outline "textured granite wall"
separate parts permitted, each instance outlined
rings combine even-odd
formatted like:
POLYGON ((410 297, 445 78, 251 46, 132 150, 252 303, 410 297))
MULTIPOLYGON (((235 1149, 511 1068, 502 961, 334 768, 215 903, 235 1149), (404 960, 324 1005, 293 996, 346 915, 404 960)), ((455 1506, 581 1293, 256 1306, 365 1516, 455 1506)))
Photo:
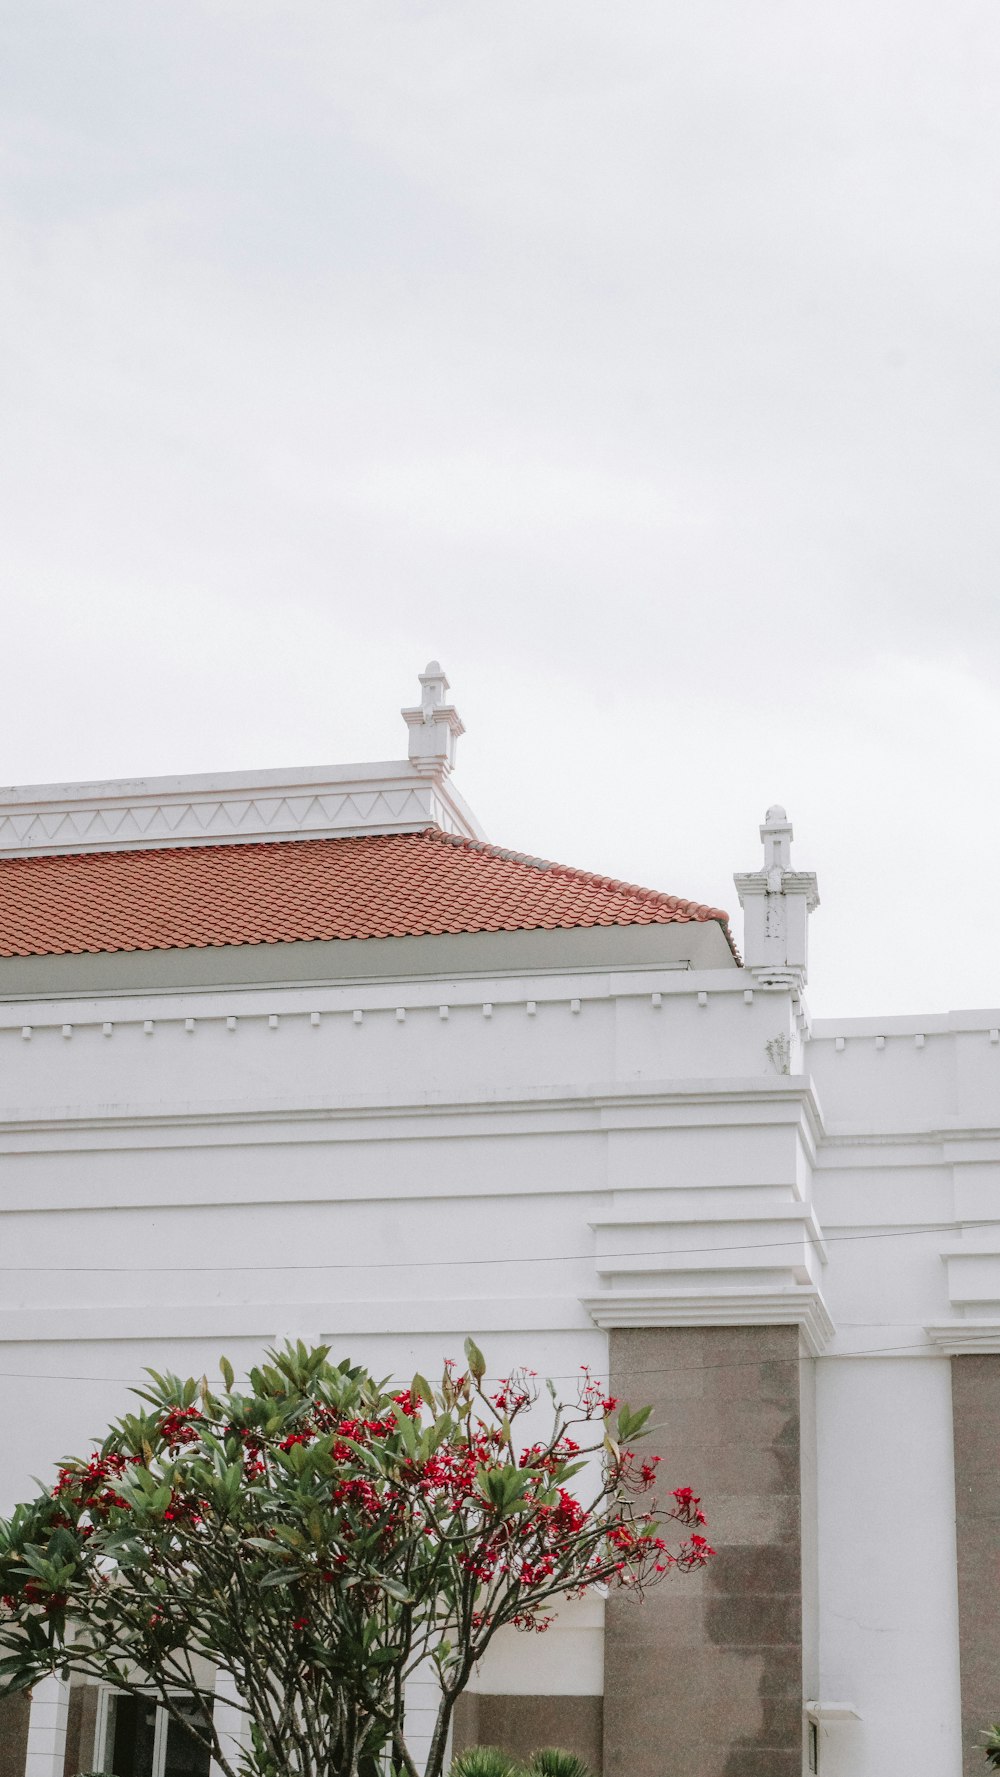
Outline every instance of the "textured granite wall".
POLYGON ((82 1684, 73 1685, 70 1691, 67 1726, 66 1749, 62 1777, 77 1777, 81 1771, 92 1771, 95 1767, 95 1746, 98 1688, 95 1684, 82 1684))
POLYGON ((23 1693, 0 1701, 0 1777, 23 1777, 25 1767, 30 1703, 23 1693))
POLYGON ((664 1489, 689 1484, 702 1496, 717 1557, 703 1574, 671 1576, 641 1601, 622 1593, 608 1600, 605 1651, 604 1777, 802 1777, 802 1559, 800 1479, 800 1365, 797 1327, 630 1329, 611 1334, 611 1392, 635 1405, 653 1402, 656 1432, 642 1448, 661 1455, 664 1489))
POLYGON ((1000 1471, 1000 1354, 956 1356, 952 1360, 952 1393, 954 1438, 963 1762, 965 1777, 979 1777, 985 1766, 981 1744, 982 1729, 1000 1718, 1000 1471))
POLYGON ((453 1747, 456 1754, 471 1745, 496 1745, 523 1759, 541 1747, 557 1746, 583 1757, 597 1777, 602 1777, 603 1698, 599 1696, 561 1696, 481 1695, 466 1693, 459 1699, 453 1720, 453 1747))

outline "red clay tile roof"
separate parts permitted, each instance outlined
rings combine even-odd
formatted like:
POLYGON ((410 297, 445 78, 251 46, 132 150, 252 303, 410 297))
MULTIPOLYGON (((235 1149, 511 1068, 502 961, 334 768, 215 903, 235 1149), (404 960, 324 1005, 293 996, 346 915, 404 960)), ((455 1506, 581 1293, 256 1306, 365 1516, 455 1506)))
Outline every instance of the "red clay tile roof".
POLYGON ((0 859, 0 957, 111 952, 392 936, 719 921, 729 938, 724 912, 540 859, 431 830, 391 835, 0 859))

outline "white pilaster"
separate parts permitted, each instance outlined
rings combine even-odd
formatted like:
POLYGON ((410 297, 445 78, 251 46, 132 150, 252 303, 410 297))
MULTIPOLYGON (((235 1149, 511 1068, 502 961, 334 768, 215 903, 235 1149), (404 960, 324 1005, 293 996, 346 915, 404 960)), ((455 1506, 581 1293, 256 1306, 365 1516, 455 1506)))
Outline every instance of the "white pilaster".
MULTIPOLYGON (((441 1696, 441 1692, 433 1662, 427 1659, 405 1682, 405 1716, 404 1731, 408 1749, 418 1769, 424 1769, 430 1751, 431 1743, 441 1696)), ((446 1754, 445 1770, 450 1760, 446 1754)))
MULTIPOLYGON (((246 1740, 246 1715, 238 1705, 238 1695, 235 1684, 230 1674, 221 1670, 216 1672, 215 1687, 214 1722, 220 1741, 223 1754, 234 1769, 239 1769, 240 1757, 246 1740)), ((212 1777, 222 1777, 222 1768, 214 1759, 211 1766, 212 1777)))
POLYGON ((32 1692, 25 1769, 25 1777, 63 1777, 68 1715, 68 1684, 51 1674, 35 1686, 32 1692))

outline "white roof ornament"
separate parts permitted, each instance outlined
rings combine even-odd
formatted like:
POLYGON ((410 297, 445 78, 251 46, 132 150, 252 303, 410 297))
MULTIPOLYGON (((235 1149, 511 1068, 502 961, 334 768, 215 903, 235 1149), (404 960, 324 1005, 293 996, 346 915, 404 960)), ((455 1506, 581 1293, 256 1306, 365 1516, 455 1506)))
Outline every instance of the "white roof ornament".
POLYGON ((457 739, 465 730, 455 706, 445 702, 449 682, 439 662, 433 658, 419 677, 421 700, 419 706, 402 709, 402 714, 409 732, 408 760, 421 772, 447 774, 454 767, 457 739))
POLYGON ((80 853, 327 838, 420 831, 432 826, 459 837, 483 840, 487 837, 451 781, 457 739, 464 727, 454 707, 446 702, 449 683, 438 661, 432 659, 420 677, 420 704, 402 712, 409 731, 409 758, 371 763, 88 783, 0 787, 0 857, 80 853))
POLYGON ((764 849, 763 867, 754 873, 736 873, 734 881, 745 916, 744 955, 746 967, 763 988, 801 990, 807 979, 807 939, 808 916, 819 904, 816 874, 792 870, 790 852, 793 829, 783 806, 775 804, 770 807, 759 830, 764 849))
POLYGON ((449 687, 449 682, 438 661, 432 659, 418 679, 421 685, 421 707, 425 724, 433 720, 435 712, 443 705, 445 694, 449 687))
POLYGON ((790 857, 790 846, 794 831, 784 808, 777 803, 768 808, 760 833, 765 849, 764 867, 769 877, 769 885, 773 892, 781 892, 781 876, 791 868, 790 857))

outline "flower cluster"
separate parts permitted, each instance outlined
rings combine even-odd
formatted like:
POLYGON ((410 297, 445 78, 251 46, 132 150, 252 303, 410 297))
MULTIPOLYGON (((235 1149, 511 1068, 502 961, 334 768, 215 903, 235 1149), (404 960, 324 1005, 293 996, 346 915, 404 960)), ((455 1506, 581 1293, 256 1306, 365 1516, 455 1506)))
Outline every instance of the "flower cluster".
POLYGON ((199 1426, 203 1421, 203 1416, 193 1405, 185 1408, 174 1408, 164 1415, 159 1428, 161 1438, 168 1450, 176 1450, 189 1443, 196 1443, 199 1438, 199 1426))
POLYGON ((598 1380, 591 1373, 589 1365, 580 1365, 581 1374, 578 1386, 578 1397, 581 1408, 588 1419, 598 1416, 607 1417, 618 1405, 618 1398, 607 1394, 598 1380))
MULTIPOLYGON (((102 1454, 96 1453, 85 1463, 70 1464, 60 1467, 53 1496, 78 1515, 86 1513, 92 1524, 106 1518, 113 1509, 128 1510, 128 1503, 115 1486, 129 1468, 139 1466, 142 1457, 113 1450, 102 1454)), ((56 1515, 55 1526, 70 1524, 69 1518, 64 1513, 56 1515)))

